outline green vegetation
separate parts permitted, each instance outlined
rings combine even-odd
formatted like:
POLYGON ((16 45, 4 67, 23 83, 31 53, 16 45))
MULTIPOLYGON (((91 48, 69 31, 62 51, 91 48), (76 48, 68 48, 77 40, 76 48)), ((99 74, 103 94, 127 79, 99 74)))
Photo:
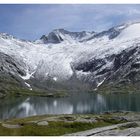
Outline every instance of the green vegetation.
MULTIPOLYGON (((77 91, 72 88, 68 90, 64 88, 64 90, 56 90, 57 88, 56 89, 48 90, 35 89, 33 88, 35 90, 30 90, 27 88, 23 88, 22 85, 18 84, 21 83, 18 81, 19 79, 16 80, 13 78, 5 75, 0 77, 0 98, 4 98, 8 95, 17 96, 33 96, 50 97, 67 97, 71 91, 71 93, 76 92, 80 92, 77 89, 77 91)), ((113 93, 114 94, 119 94, 136 93, 140 93, 140 88, 139 84, 135 83, 136 84, 117 84, 113 83, 115 84, 104 84, 100 86, 97 90, 97 91, 92 90, 92 89, 84 87, 86 88, 85 92, 93 93, 109 94, 113 93)), ((80 91, 83 92, 84 90, 80 91)))
POLYGON ((47 90, 39 90, 41 89, 30 90, 27 88, 23 87, 23 85, 21 85, 19 81, 20 81, 20 79, 16 79, 12 77, 5 75, 1 75, 0 78, 0 98, 5 98, 7 95, 12 96, 10 95, 15 96, 34 96, 49 97, 64 97, 68 96, 68 95, 67 91, 63 90, 51 90, 53 91, 47 90))
POLYGON ((37 124, 33 123, 28 124, 24 125, 20 128, 15 128, 13 129, 9 128, 5 128, 1 126, 0 127, 0 135, 2 136, 6 135, 4 136, 57 136, 66 134, 76 132, 85 130, 90 129, 97 127, 109 125, 109 124, 104 122, 100 123, 90 123, 74 122, 65 122, 59 121, 57 122, 49 122, 49 125, 47 126, 38 126, 37 124))
POLYGON ((2 121, 0 125, 0 135, 3 136, 58 136, 76 132, 82 131, 95 128, 100 127, 106 126, 119 123, 126 122, 124 121, 115 121, 117 120, 108 121, 108 115, 100 115, 102 116, 96 115, 80 115, 76 114, 78 115, 48 115, 36 116, 25 118, 2 121), (19 128, 8 128, 3 126, 2 124, 14 125, 18 125, 22 127, 19 128), (47 121, 48 123, 48 125, 38 125, 38 121, 39 123, 41 121, 47 121))
POLYGON ((35 90, 30 90, 23 88, 17 88, 19 89, 15 89, 11 91, 11 95, 18 96, 33 96, 48 97, 65 97, 69 95, 63 91, 59 92, 61 91, 48 92, 50 91, 41 91, 37 90, 33 91, 35 90))
POLYGON ((66 97, 69 95, 64 91, 51 91, 53 92, 49 91, 34 90, 30 90, 25 88, 13 86, 12 87, 8 88, 10 87, 6 88, 0 89, 0 98, 3 98, 7 96, 33 96, 48 97, 53 97, 57 98, 62 97, 66 97))
POLYGON ((111 93, 115 94, 119 94, 119 93, 123 94, 136 93, 140 93, 140 88, 139 84, 119 84, 117 85, 104 85, 100 86, 96 92, 96 93, 111 94, 111 93))

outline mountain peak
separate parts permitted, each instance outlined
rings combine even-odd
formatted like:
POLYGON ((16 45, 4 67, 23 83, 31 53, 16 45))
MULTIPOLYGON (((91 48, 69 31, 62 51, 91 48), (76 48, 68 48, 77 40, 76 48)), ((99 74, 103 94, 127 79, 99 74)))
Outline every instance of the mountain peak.
MULTIPOLYGON (((68 31, 62 28, 59 29, 55 29, 47 35, 43 35, 40 39, 42 44, 43 43, 46 43, 44 44, 49 43, 56 43, 54 44, 59 43, 61 43, 63 41, 67 41, 71 43, 77 41, 79 42, 89 37, 90 36, 91 36, 96 33, 94 31, 90 32, 85 31, 75 32, 68 31)), ((38 42, 40 42, 39 40, 38 42)))
POLYGON ((3 32, 4 33, 0 33, 0 36, 5 39, 11 39, 15 38, 15 37, 7 33, 3 32))
POLYGON ((58 28, 60 29, 54 29, 53 32, 61 32, 68 31, 62 28, 58 28))

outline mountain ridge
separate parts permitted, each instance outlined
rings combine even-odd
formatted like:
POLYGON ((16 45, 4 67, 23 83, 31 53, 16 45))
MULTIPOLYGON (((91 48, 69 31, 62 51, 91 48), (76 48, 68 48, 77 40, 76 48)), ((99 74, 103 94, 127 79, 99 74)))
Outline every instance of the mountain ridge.
POLYGON ((46 42, 42 42, 42 40, 38 40, 37 42, 24 41, 3 33, 0 34, 0 53, 3 54, 0 59, 4 61, 0 65, 0 67, 4 68, 3 72, 0 71, 1 74, 0 79, 3 79, 3 73, 5 73, 9 78, 13 77, 17 81, 21 87, 31 90, 42 89, 40 90, 73 89, 83 90, 84 89, 97 90, 104 85, 108 85, 109 86, 113 84, 114 86, 122 84, 132 84, 139 83, 140 64, 139 52, 140 54, 140 23, 132 23, 130 24, 125 24, 113 27, 106 31, 100 33, 90 32, 71 32, 61 29, 55 30, 48 35, 43 37, 42 39, 47 38, 46 42), (12 61, 10 61, 11 64, 7 63, 7 59, 3 56, 5 55, 9 57, 12 61))

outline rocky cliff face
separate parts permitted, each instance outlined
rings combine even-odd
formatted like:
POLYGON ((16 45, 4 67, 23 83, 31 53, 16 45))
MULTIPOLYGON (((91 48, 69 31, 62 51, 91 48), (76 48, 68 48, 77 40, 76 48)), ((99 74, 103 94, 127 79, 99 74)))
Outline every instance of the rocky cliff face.
POLYGON ((20 88, 22 87, 26 88, 26 86, 25 86, 23 81, 20 79, 19 75, 25 75, 24 66, 25 64, 21 62, 19 62, 16 60, 15 60, 11 57, 5 54, 0 52, 0 97, 2 97, 6 95, 11 90, 18 87, 20 88))

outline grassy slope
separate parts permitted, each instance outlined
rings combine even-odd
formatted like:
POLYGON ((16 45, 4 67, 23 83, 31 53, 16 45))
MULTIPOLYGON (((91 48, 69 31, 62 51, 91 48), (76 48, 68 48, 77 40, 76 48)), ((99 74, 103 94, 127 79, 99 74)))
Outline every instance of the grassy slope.
POLYGON ((99 93, 107 94, 116 93, 114 94, 121 93, 125 93, 123 94, 132 93, 140 93, 140 88, 139 84, 121 84, 115 85, 113 84, 111 85, 104 84, 100 86, 96 92, 99 93))
POLYGON ((0 135, 3 136, 58 136, 70 133, 79 132, 77 131, 82 131, 94 128, 106 126, 119 123, 126 122, 123 120, 115 120, 111 118, 113 116, 107 115, 68 115, 64 115, 48 116, 45 115, 41 116, 37 116, 20 119, 15 119, 2 122, 1 121, 0 128, 0 135), (2 123, 11 124, 19 124, 23 126, 20 128, 16 128, 12 129, 10 128, 6 128, 1 125, 2 123), (37 121, 40 121, 45 119, 49 124, 50 125, 45 126, 41 126, 37 125, 37 121), (95 117, 97 121, 96 122, 88 121, 89 119, 95 119, 95 117), (83 121, 81 120, 86 119, 87 121, 83 121), (75 121, 78 120, 80 121, 75 121))

